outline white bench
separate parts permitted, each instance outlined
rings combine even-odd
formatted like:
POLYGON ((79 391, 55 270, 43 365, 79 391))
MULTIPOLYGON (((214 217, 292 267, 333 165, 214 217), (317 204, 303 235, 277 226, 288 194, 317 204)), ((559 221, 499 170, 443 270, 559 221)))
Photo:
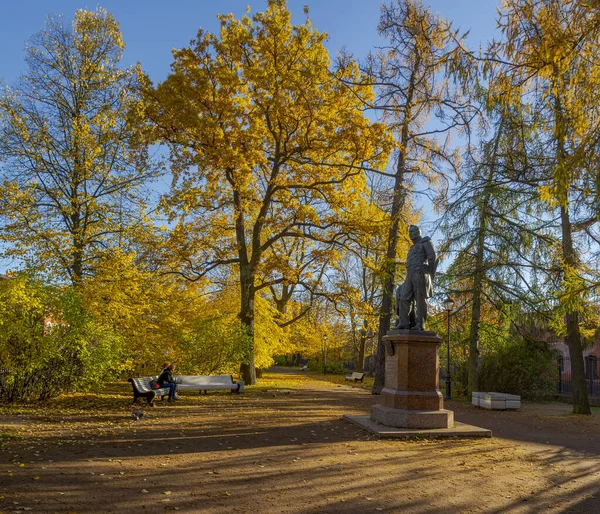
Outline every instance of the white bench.
POLYGON ((244 391, 244 381, 234 381, 231 375, 223 375, 219 376, 178 376, 174 377, 178 385, 178 391, 195 390, 204 391, 206 395, 208 390, 231 390, 232 393, 240 393, 244 391))
POLYGON ((354 373, 345 376, 346 381, 347 380, 351 380, 355 382, 359 382, 357 381, 363 382, 364 377, 366 373, 352 372, 354 373))
POLYGON ((519 395, 513 395, 504 393, 492 392, 472 392, 472 404, 478 407, 491 410, 513 410, 520 409, 521 405, 521 399, 519 395))

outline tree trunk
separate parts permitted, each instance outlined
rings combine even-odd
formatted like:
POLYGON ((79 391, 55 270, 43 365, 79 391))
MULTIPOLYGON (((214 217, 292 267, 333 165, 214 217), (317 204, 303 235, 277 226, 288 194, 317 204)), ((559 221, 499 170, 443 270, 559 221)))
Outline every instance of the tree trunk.
POLYGON ((72 226, 71 231, 72 242, 71 263, 70 275, 73 286, 77 288, 83 283, 83 267, 84 245, 82 239, 82 230, 83 230, 79 204, 77 200, 76 193, 74 193, 71 199, 71 208, 74 210, 70 217, 72 226))
POLYGON ((467 371, 467 393, 469 400, 473 392, 479 390, 478 379, 479 339, 479 330, 481 315, 482 286, 486 271, 484 264, 484 253, 486 234, 486 224, 488 216, 488 206, 491 199, 491 193, 490 188, 495 176, 495 164, 504 126, 504 118, 502 118, 495 139, 492 159, 487 174, 484 194, 479 206, 478 230, 473 283, 473 293, 469 337, 467 371))
POLYGON ((375 357, 375 378, 372 390, 372 394, 380 394, 385 382, 385 347, 383 343, 383 338, 390 329, 392 312, 392 299, 394 295, 394 282, 396 266, 396 259, 399 225, 399 217, 404 205, 405 197, 405 193, 403 185, 404 173, 404 154, 401 152, 398 158, 398 164, 394 188, 394 194, 391 213, 392 223, 388 235, 388 246, 386 254, 386 261, 385 278, 379 322, 377 349, 375 357))
MULTIPOLYGON (((573 397, 573 414, 591 414, 591 411, 587 394, 586 386, 584 360, 583 355, 579 323, 579 313, 576 311, 572 312, 568 312, 565 317, 567 333, 567 342, 569 349, 571 362, 573 397)), ((567 266, 575 267, 577 264, 577 259, 572 240, 572 230, 567 207, 561 205, 561 221, 562 237, 563 257, 567 266)))
POLYGON ((385 382, 385 347, 383 343, 383 338, 390 329, 391 312, 394 293, 394 282, 396 267, 396 260, 400 215, 405 204, 406 192, 404 186, 404 179, 406 172, 405 166, 406 162, 406 147, 409 136, 409 126, 411 121, 412 103, 415 91, 415 84, 417 72, 420 68, 420 59, 417 54, 406 93, 406 103, 403 110, 403 120, 399 142, 399 149, 393 193, 391 216, 392 222, 388 235, 388 244, 385 263, 383 268, 385 279, 382 298, 382 304, 379 321, 377 349, 375 359, 375 377, 372 394, 380 394, 385 382))
POLYGON ((83 280, 83 249, 76 242, 72 254, 72 272, 71 277, 73 286, 76 288, 82 284, 83 280))
MULTIPOLYGON (((483 267, 483 254, 484 236, 483 227, 479 226, 478 243, 476 258, 473 288, 473 293, 469 339, 468 366, 468 374, 467 395, 470 400, 473 391, 478 391, 478 365, 479 351, 478 347, 479 339, 479 329, 481 310, 482 285, 484 272, 483 267)), ((483 218, 484 214, 482 214, 480 220, 483 218)))
MULTIPOLYGON (((256 266, 253 264, 258 261, 260 255, 253 255, 253 260, 249 259, 248 250, 246 240, 246 232, 244 210, 242 198, 239 190, 234 187, 233 192, 233 197, 236 214, 235 221, 235 228, 236 240, 238 245, 239 267, 240 293, 240 310, 239 317, 243 328, 250 342, 246 361, 240 364, 240 373, 245 384, 250 385, 256 384, 256 373, 254 361, 254 320, 255 272, 256 266)), ((234 183, 229 170, 227 176, 231 184, 235 184, 234 183)))
POLYGON ((248 264, 244 265, 240 264, 241 305, 239 317, 248 337, 250 338, 251 342, 248 352, 248 358, 247 362, 243 362, 240 367, 240 372, 242 376, 242 380, 248 385, 252 385, 256 384, 256 372, 254 362, 254 297, 255 293, 254 284, 254 275, 249 268, 248 264))
MULTIPOLYGON (((584 363, 579 325, 579 313, 577 309, 572 312, 567 312, 565 319, 567 334, 567 344, 569 348, 571 363, 573 398, 573 414, 591 414, 586 388, 584 363)), ((561 222, 563 261, 566 267, 576 269, 580 263, 573 244, 572 235, 572 227, 568 207, 569 198, 567 190, 560 208, 561 222)), ((557 142, 556 159, 556 166, 565 165, 564 161, 566 155, 563 110, 558 94, 555 98, 555 134, 557 142)), ((562 279, 566 279, 565 272, 562 279)))
POLYGON ((486 223, 488 215, 488 211, 487 207, 489 203, 491 195, 489 189, 495 173, 495 160, 498 153, 498 148, 502 133, 504 123, 502 119, 498 132, 494 146, 493 158, 488 173, 483 197, 479 207, 479 212, 477 242, 474 273, 473 280, 473 292, 470 329, 469 334, 469 349, 467 365, 468 378, 467 381, 467 393, 469 400, 473 392, 479 390, 478 379, 479 341, 479 330, 481 314, 481 308, 482 286, 484 277, 486 271, 484 267, 484 253, 486 230, 486 223))
POLYGON ((364 322, 360 332, 359 346, 358 361, 356 367, 356 372, 363 372, 365 348, 367 336, 367 324, 364 322))

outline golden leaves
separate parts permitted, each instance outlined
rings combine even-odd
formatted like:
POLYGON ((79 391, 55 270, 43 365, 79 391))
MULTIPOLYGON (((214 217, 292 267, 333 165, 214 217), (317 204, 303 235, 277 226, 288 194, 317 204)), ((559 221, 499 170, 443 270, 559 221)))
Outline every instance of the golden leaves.
POLYGON ((93 266, 98 248, 123 241, 133 217, 140 223, 145 205, 139 186, 153 176, 145 142, 145 123, 141 116, 140 100, 135 88, 142 75, 138 65, 124 70, 119 68, 123 43, 118 24, 106 10, 98 9, 94 11, 77 10, 72 29, 66 28, 60 18, 50 18, 45 29, 36 35, 27 49, 28 72, 15 92, 6 92, 0 100, 0 149, 7 164, 4 182, 0 192, 3 201, 0 209, 8 222, 3 237, 4 241, 17 244, 7 248, 6 253, 26 255, 28 264, 64 279, 80 282, 93 266))
MULTIPOLYGON (((334 255, 318 248, 296 248, 295 243, 307 234, 316 241, 334 240, 359 221, 359 207, 367 191, 363 167, 384 167, 392 143, 383 125, 370 122, 362 113, 364 105, 373 99, 373 91, 367 86, 351 91, 341 79, 362 80, 355 62, 332 73, 329 55, 324 46, 326 35, 315 30, 309 22, 293 26, 285 0, 270 0, 265 11, 237 20, 231 15, 220 17, 221 26, 218 36, 200 32, 190 47, 175 52, 171 75, 154 89, 147 89, 148 113, 154 123, 156 139, 170 145, 172 169, 176 182, 164 204, 174 218, 181 218, 171 243, 185 247, 187 263, 247 262, 237 278, 250 275, 258 282, 291 285, 303 278, 314 285, 317 266, 304 268, 307 262, 323 263, 334 255)), ((257 363, 269 364, 272 354, 291 344, 275 322, 277 315, 262 297, 256 297, 255 329, 257 363)), ((251 279, 243 287, 255 287, 251 279)))

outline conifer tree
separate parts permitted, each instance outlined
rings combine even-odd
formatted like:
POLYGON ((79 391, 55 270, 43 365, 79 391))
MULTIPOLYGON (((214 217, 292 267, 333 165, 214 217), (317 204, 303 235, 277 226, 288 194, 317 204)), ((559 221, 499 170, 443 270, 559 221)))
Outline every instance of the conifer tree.
POLYGON ((510 0, 505 3, 500 23, 505 39, 491 48, 490 63, 503 62, 501 70, 490 82, 497 94, 506 103, 528 102, 534 112, 535 128, 540 145, 544 150, 536 168, 539 191, 549 213, 557 213, 560 221, 560 245, 555 256, 560 279, 551 290, 556 302, 555 331, 566 336, 571 358, 573 382, 573 413, 590 414, 590 409, 586 391, 581 332, 582 317, 591 291, 592 276, 589 264, 585 262, 578 242, 585 244, 581 237, 587 229, 597 223, 598 182, 597 178, 600 120, 597 94, 600 83, 600 72, 596 58, 600 50, 600 13, 593 4, 573 0, 510 0))
POLYGON ((461 47, 462 38, 449 22, 436 15, 419 0, 394 0, 382 6, 378 33, 385 39, 385 45, 367 60, 366 69, 376 90, 377 99, 373 107, 383 113, 383 119, 395 137, 394 168, 387 173, 392 193, 390 212, 391 221, 387 238, 386 253, 382 268, 384 284, 379 323, 375 382, 373 391, 378 394, 384 385, 384 349, 382 338, 390 328, 399 240, 402 236, 399 228, 408 224, 408 219, 402 219, 416 187, 428 187, 444 184, 444 176, 457 167, 458 155, 449 137, 452 130, 467 129, 475 112, 465 99, 459 84, 469 76, 468 56, 461 47), (435 128, 429 123, 433 116, 436 120, 435 128))
POLYGON ((544 216, 536 185, 532 182, 530 169, 532 136, 523 110, 489 111, 493 125, 491 137, 488 141, 482 140, 479 149, 469 155, 446 208, 442 223, 445 240, 441 250, 455 256, 447 271, 440 275, 442 287, 446 287, 460 302, 462 309, 468 308, 470 315, 468 335, 468 395, 479 390, 478 377, 478 366, 480 350, 480 326, 506 309, 506 304, 519 303, 523 311, 538 312, 547 306, 542 294, 543 267, 548 260, 542 257, 554 243, 548 221, 544 216))

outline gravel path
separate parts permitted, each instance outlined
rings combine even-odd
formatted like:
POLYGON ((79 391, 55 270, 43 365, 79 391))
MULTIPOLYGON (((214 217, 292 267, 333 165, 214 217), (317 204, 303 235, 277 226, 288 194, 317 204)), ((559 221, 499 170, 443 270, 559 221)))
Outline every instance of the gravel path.
POLYGON ((144 417, 137 423, 130 418, 129 384, 120 384, 100 397, 84 396, 63 398, 43 408, 20 406, 0 408, 0 512, 77 513, 156 513, 170 511, 197 513, 463 513, 468 512, 501 513, 600 513, 600 415, 580 417, 570 415, 569 405, 525 404, 520 412, 493 412, 478 410, 465 403, 449 402, 447 407, 455 411, 457 420, 493 429, 493 439, 430 441, 381 441, 341 419, 342 415, 366 413, 377 398, 367 390, 347 385, 336 385, 299 373, 271 373, 244 394, 185 395, 184 401, 144 411, 144 417))

